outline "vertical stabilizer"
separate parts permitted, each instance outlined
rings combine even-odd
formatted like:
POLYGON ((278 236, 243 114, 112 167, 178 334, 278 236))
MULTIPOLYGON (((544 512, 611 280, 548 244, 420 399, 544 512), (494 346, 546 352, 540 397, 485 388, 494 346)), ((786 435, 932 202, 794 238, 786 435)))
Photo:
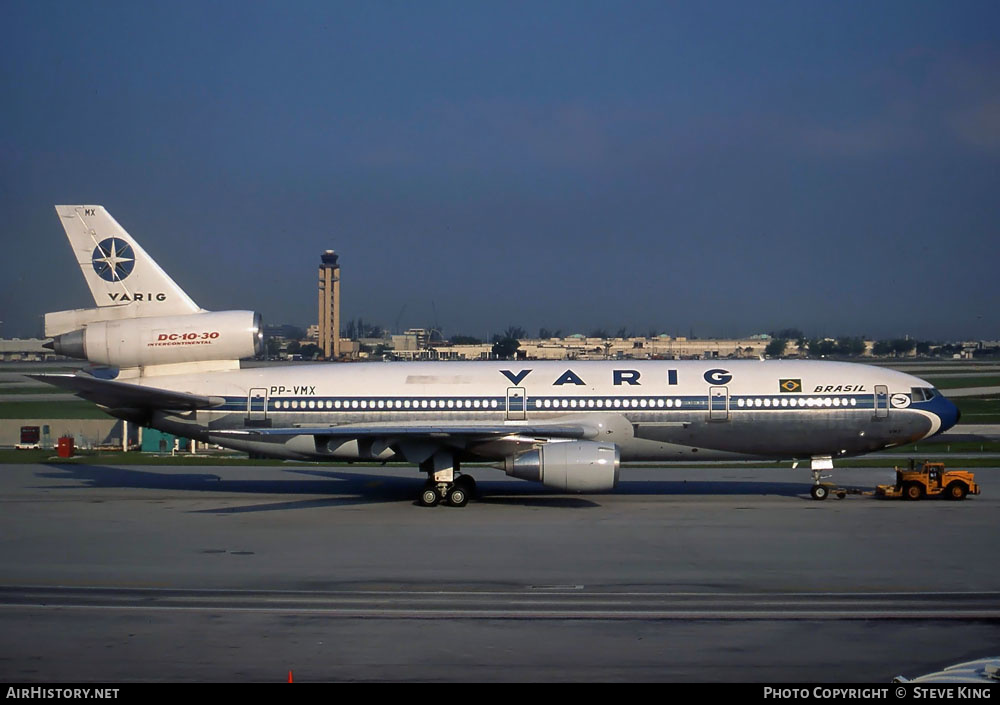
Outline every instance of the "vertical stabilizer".
POLYGON ((139 317, 177 315, 195 313, 201 310, 112 217, 101 205, 65 205, 56 209, 82 272, 98 307, 123 306, 129 310, 125 317, 139 317))

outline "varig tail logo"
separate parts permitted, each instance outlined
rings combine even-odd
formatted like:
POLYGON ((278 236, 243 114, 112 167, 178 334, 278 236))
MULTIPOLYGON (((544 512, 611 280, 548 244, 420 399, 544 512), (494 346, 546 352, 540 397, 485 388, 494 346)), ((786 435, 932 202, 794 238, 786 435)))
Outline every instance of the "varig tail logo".
POLYGON ((115 282, 123 280, 131 274, 135 263, 135 258, 131 246, 122 239, 112 237, 101 241, 93 253, 92 262, 96 273, 103 279, 110 282, 115 282))

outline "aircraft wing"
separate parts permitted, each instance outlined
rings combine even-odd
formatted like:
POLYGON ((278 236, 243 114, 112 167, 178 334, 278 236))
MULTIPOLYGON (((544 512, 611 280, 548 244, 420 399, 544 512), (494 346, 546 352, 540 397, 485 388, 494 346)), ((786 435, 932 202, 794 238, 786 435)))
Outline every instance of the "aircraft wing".
POLYGON ((210 408, 224 403, 225 399, 180 392, 170 391, 118 381, 102 379, 88 375, 72 374, 39 374, 26 376, 73 392, 78 396, 108 408, 136 408, 143 409, 188 410, 210 408))
POLYGON ((377 456, 391 448, 413 463, 421 463, 442 448, 464 449, 483 444, 511 444, 515 447, 540 441, 585 439, 597 437, 599 430, 585 425, 559 423, 545 424, 462 421, 456 423, 424 424, 391 423, 347 424, 338 426, 269 428, 265 427, 209 430, 208 437, 224 444, 225 439, 258 442, 277 442, 313 452, 324 445, 332 450, 344 443, 364 443, 366 447, 376 448, 372 455, 377 456))

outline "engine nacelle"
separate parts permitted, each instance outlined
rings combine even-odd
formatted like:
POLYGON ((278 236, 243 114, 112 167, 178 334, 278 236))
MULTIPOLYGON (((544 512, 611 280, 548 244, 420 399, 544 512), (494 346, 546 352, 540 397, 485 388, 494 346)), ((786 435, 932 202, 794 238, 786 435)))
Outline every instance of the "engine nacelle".
POLYGON ((243 359, 258 354, 262 348, 262 328, 260 314, 250 311, 220 311, 175 316, 136 318, 103 321, 87 324, 84 328, 54 337, 52 348, 56 353, 114 367, 128 368, 177 363, 243 359))
POLYGON ((620 465, 620 452, 615 444, 586 441, 569 442, 549 442, 536 449, 505 458, 505 472, 511 476, 540 483, 558 490, 576 492, 599 492, 611 490, 617 485, 620 465))

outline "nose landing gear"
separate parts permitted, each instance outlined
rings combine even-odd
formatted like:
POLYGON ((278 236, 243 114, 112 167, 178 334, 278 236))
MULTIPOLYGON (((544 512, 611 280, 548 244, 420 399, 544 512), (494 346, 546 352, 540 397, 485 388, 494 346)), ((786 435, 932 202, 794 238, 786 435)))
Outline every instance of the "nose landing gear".
POLYGON ((844 489, 827 483, 823 483, 822 478, 830 476, 821 476, 823 470, 833 470, 833 462, 831 456, 814 456, 811 460, 811 469, 814 483, 810 490, 810 494, 813 499, 819 501, 827 499, 832 492, 839 499, 843 499, 848 492, 844 489))

